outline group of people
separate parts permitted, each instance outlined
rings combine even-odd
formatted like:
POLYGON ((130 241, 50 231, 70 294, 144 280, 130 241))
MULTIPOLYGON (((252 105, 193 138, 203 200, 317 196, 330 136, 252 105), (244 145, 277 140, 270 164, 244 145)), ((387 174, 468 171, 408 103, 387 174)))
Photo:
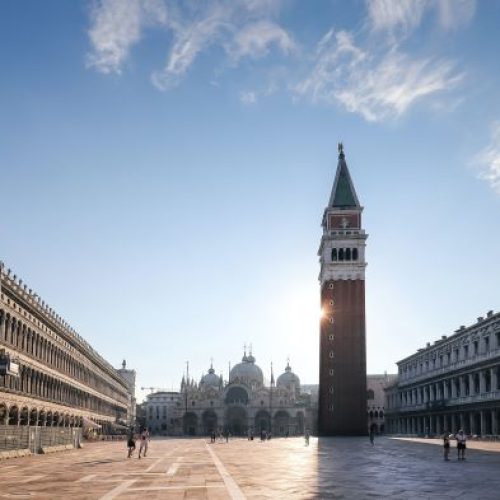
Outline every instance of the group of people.
MULTIPOLYGON (((458 460, 465 460, 465 455, 467 436, 461 428, 455 436, 457 443, 457 448, 458 460)), ((450 441, 453 435, 446 431, 443 436, 444 458, 445 461, 449 461, 450 441)))
POLYGON ((211 439, 211 443, 215 443, 216 442, 217 434, 219 438, 219 442, 223 442, 224 438, 227 443, 229 439, 230 434, 228 430, 223 430, 225 431, 220 430, 216 433, 215 429, 210 434, 211 439))
POLYGON ((139 448, 138 458, 141 459, 141 455, 146 457, 148 449, 150 438, 150 434, 147 428, 145 428, 137 435, 135 434, 133 429, 130 431, 127 442, 128 452, 128 458, 131 458, 133 453, 136 448, 136 439, 138 439, 140 443, 139 448))

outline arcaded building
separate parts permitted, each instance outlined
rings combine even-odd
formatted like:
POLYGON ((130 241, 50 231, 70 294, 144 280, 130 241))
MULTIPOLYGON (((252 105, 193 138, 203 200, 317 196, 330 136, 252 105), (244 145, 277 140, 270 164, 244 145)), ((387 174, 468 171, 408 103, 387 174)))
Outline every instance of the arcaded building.
POLYGON ((438 435, 445 431, 455 432, 462 428, 468 435, 497 436, 500 432, 500 314, 489 311, 485 317, 479 317, 475 323, 467 327, 463 325, 450 336, 444 336, 397 363, 398 367, 398 379, 386 389, 386 432, 409 435, 438 435))
POLYGON ((52 309, 35 293, 0 263, 0 426, 41 426, 88 427, 101 432, 111 432, 133 422, 130 413, 136 402, 130 388, 135 382, 135 373, 127 381, 52 309))
POLYGON ((146 425, 155 433, 169 435, 207 435, 214 431, 228 431, 233 435, 246 435, 250 431, 257 435, 262 431, 271 432, 273 436, 300 435, 307 429, 312 433, 316 433, 316 406, 313 398, 309 392, 302 391, 300 379, 288 362, 283 373, 275 380, 271 371, 269 384, 265 382, 263 371, 256 363, 256 359, 251 352, 245 352, 241 361, 230 369, 229 380, 224 381, 222 375, 217 375, 212 365, 199 381, 189 377, 183 377, 180 392, 161 391, 149 395, 143 405, 146 418, 146 425))
POLYGON ((318 253, 321 267, 319 276, 322 314, 320 325, 320 344, 318 430, 320 435, 367 435, 366 405, 365 288, 365 249, 367 236, 362 226, 362 210, 346 162, 342 144, 339 144, 339 153, 337 169, 328 205, 324 211, 322 223, 323 233, 318 253))

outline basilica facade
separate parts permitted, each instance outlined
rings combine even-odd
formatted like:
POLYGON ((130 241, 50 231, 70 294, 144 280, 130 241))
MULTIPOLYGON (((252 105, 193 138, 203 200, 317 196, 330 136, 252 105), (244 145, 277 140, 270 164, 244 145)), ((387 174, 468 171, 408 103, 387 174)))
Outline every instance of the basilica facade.
POLYGON ((303 434, 306 429, 312 433, 316 432, 316 406, 313 395, 301 389, 300 379, 292 370, 288 362, 283 373, 275 380, 272 371, 269 384, 265 383, 263 372, 252 353, 244 351, 241 362, 231 368, 228 381, 224 381, 221 375, 217 375, 212 365, 198 382, 186 375, 182 380, 180 393, 159 392, 149 395, 145 403, 145 423, 153 433, 172 435, 207 435, 213 432, 227 431, 234 435, 245 435, 250 431, 257 435, 263 430, 275 436, 298 435, 303 434))

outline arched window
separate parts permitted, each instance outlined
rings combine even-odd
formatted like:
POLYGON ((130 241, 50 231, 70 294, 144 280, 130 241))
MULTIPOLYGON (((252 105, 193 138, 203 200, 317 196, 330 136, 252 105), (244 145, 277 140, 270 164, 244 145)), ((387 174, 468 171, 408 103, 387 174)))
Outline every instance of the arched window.
POLYGON ((353 248, 352 251, 352 260, 358 260, 358 250, 357 248, 353 248))
POLYGON ((379 415, 377 409, 374 413, 374 417, 377 418, 378 418, 379 415))
POLYGON ((340 248, 342 249, 339 249, 338 255, 338 259, 339 261, 343 261, 344 259, 344 249, 340 248))
POLYGON ((373 417, 373 411, 370 411, 369 414, 370 419, 374 418, 373 417))
POLYGON ((345 251, 345 260, 350 261, 351 259, 351 249, 349 248, 348 247, 345 251))
POLYGON ((332 250, 332 261, 337 261, 337 250, 338 249, 334 248, 332 250))
POLYGON ((367 392, 367 399, 369 400, 373 400, 374 398, 374 391, 371 389, 370 388, 367 392))

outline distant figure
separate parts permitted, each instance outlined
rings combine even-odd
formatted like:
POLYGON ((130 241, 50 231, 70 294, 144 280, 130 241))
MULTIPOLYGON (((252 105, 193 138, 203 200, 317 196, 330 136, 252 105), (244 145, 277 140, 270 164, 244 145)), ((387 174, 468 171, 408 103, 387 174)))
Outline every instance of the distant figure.
POLYGON ((222 443, 223 441, 223 434, 222 430, 219 430, 219 442, 222 443))
POLYGON ((449 461, 448 455, 449 457, 450 443, 450 435, 448 431, 445 431, 443 437, 443 445, 444 459, 445 461, 449 461))
POLYGON ((225 438, 227 444, 229 440, 229 432, 227 429, 224 433, 224 436, 225 438))
POLYGON ((289 431, 287 430, 285 434, 285 438, 288 438, 289 436, 289 431))
POLYGON ((128 436, 127 442, 128 452, 128 458, 131 458, 132 454, 135 450, 136 446, 135 442, 135 438, 133 430, 131 430, 128 436))
POLYGON ((247 435, 249 442, 252 438, 252 432, 250 428, 249 428, 247 432, 247 435))
POLYGON ((141 454, 144 449, 144 455, 142 456, 146 457, 147 452, 148 448, 148 444, 150 437, 149 432, 147 428, 145 428, 142 432, 140 436, 140 445, 138 458, 140 459, 141 458, 141 454))
POLYGON ((369 433, 369 439, 372 446, 374 446, 375 431, 373 427, 371 427, 369 433))
POLYGON ((304 435, 305 441, 305 445, 308 446, 309 446, 310 434, 308 429, 306 429, 304 435))
POLYGON ((270 430, 267 434, 267 440, 270 440, 272 436, 271 432, 270 430))
POLYGON ((266 432, 263 428, 263 430, 261 430, 261 441, 265 441, 267 438, 266 432))
POLYGON ((466 446, 466 442, 467 438, 463 430, 461 428, 456 435, 457 444, 457 448, 458 460, 465 460, 465 455, 464 457, 466 446))

